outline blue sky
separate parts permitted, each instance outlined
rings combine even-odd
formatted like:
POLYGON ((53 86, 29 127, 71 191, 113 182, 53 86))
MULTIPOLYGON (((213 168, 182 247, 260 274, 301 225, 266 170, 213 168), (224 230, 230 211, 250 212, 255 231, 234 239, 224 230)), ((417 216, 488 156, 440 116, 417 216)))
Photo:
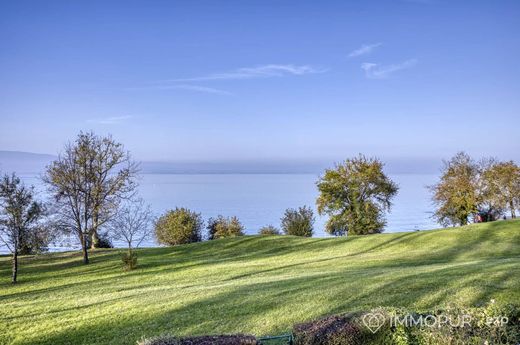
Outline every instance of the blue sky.
POLYGON ((139 159, 171 161, 266 160, 338 160, 360 153, 379 156, 385 159, 446 158, 462 149, 476 156, 496 156, 506 159, 520 159, 519 121, 520 115, 520 1, 387 0, 383 1, 1 1, 0 6, 0 150, 16 150, 54 154, 81 130, 91 129, 101 134, 111 133, 139 159))

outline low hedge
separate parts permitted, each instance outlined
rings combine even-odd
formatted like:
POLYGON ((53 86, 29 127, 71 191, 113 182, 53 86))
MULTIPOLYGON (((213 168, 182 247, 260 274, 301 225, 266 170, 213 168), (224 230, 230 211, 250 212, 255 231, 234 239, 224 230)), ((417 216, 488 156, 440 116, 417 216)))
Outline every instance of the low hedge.
POLYGON ((296 345, 359 345, 363 344, 372 345, 455 345, 508 344, 515 345, 520 344, 520 308, 509 305, 498 305, 491 303, 483 307, 462 309, 457 307, 450 307, 424 314, 420 314, 401 309, 380 308, 367 312, 347 315, 329 316, 312 322, 296 325, 293 330, 296 345), (373 321, 372 330, 366 325, 373 321), (503 322, 507 317, 507 323, 503 322))

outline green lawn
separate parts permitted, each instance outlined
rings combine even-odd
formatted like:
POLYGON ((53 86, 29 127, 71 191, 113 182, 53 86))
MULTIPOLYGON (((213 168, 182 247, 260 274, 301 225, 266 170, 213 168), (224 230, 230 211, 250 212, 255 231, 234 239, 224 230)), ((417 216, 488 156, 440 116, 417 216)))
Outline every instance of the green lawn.
POLYGON ((175 247, 139 250, 139 269, 131 272, 122 271, 118 250, 99 250, 92 254, 92 263, 87 266, 82 265, 80 253, 71 252, 22 258, 18 285, 10 286, 10 257, 0 256, 0 344, 133 344, 139 338, 168 332, 178 335, 190 335, 240 332, 263 335, 287 332, 293 324, 328 314, 366 309, 378 306, 406 307, 422 311, 451 302, 473 305, 494 299, 505 302, 520 303, 520 221, 501 221, 455 229, 321 239, 311 239, 281 236, 260 237, 250 236, 175 247))

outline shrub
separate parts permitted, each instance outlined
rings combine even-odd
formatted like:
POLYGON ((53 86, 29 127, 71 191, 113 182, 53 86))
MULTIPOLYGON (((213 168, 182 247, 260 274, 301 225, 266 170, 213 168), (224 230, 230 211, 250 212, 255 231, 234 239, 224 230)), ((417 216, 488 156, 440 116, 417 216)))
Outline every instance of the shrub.
POLYGON ((58 235, 57 231, 47 224, 33 228, 31 232, 26 233, 20 244, 19 255, 27 255, 41 253, 48 251, 48 247, 50 242, 58 235))
POLYGON ((315 220, 312 209, 306 206, 304 206, 297 209, 287 209, 284 214, 283 218, 281 220, 281 226, 284 233, 288 235, 291 235, 307 237, 312 237, 313 233, 313 225, 315 220))
POLYGON ((259 231, 259 234, 262 235, 281 235, 280 230, 275 227, 271 225, 270 225, 262 227, 259 231))
POLYGON ((139 345, 256 345, 257 343, 255 336, 245 335, 216 335, 214 336, 204 336, 184 338, 178 338, 171 336, 162 336, 149 339, 145 339, 136 343, 139 345))
POLYGON ((438 344, 443 345, 512 344, 517 344, 520 339, 520 307, 509 305, 499 305, 492 303, 484 307, 468 308, 450 307, 425 314, 419 314, 400 309, 382 308, 375 309, 368 313, 361 313, 342 316, 331 316, 318 320, 294 326, 293 332, 295 339, 295 345, 337 345, 341 344, 406 345, 438 344), (380 321, 380 327, 373 333, 364 323, 376 314, 380 321), (403 323, 390 322, 396 315, 401 321, 411 317, 415 321, 421 318, 434 317, 427 321, 415 324, 411 319, 403 323), (507 325, 499 323, 503 317, 508 319, 507 325), (432 320, 442 320, 436 324, 432 324, 432 320), (462 320, 467 320, 468 324, 462 324, 462 320))
POLYGON ((99 236, 97 246, 97 248, 114 248, 114 246, 110 238, 108 233, 101 233, 99 236))
POLYGON ((208 220, 208 224, 207 228, 209 241, 210 240, 221 238, 230 237, 240 236, 244 235, 244 228, 237 217, 224 217, 220 215, 216 218, 211 218, 208 220))
POLYGON ((158 219, 155 225, 155 235, 159 244, 172 245, 176 245, 202 241, 201 231, 204 223, 200 214, 191 211, 185 208, 177 208, 174 210, 170 210, 158 219))
POLYGON ((293 332, 295 339, 295 345, 330 345, 351 344, 362 345, 361 338, 361 328, 356 324, 351 321, 349 317, 345 316, 330 316, 318 320, 294 326, 293 332))
MULTIPOLYGON (((96 248, 114 248, 114 246, 108 233, 109 232, 103 232, 98 234, 98 240, 96 246, 96 248)), ((86 244, 88 248, 90 248, 92 243, 92 239, 90 236, 87 238, 87 242, 86 244)))
POLYGON ((520 307, 511 305, 497 305, 492 300, 490 304, 480 307, 470 308, 450 307, 431 313, 438 317, 442 316, 457 323, 459 315, 466 315, 471 322, 463 327, 451 327, 448 325, 442 325, 442 327, 410 327, 408 331, 410 338, 418 343, 435 344, 471 345, 484 344, 518 344, 520 340, 520 307), (500 324, 503 318, 507 318, 508 322, 504 324, 500 324))
POLYGON ((131 251, 129 252, 124 252, 122 255, 122 259, 124 266, 125 269, 128 270, 132 270, 136 268, 137 266, 137 255, 135 252, 131 251))

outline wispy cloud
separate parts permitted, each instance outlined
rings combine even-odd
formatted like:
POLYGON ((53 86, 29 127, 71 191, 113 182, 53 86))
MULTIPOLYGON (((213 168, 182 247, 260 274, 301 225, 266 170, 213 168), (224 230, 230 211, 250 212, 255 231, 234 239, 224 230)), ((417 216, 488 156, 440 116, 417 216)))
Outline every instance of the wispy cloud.
POLYGON ((206 93, 219 95, 223 95, 228 96, 233 95, 232 93, 227 91, 209 87, 195 85, 183 84, 175 84, 171 85, 166 85, 158 86, 155 88, 164 90, 173 89, 177 89, 190 91, 206 93))
POLYGON ((368 54, 370 53, 383 44, 381 43, 376 43, 372 44, 365 44, 363 45, 359 48, 351 52, 348 56, 348 57, 353 58, 351 57, 356 57, 368 54))
POLYGON ((398 71, 407 69, 412 67, 417 64, 417 59, 410 59, 401 63, 388 65, 384 65, 373 63, 364 63, 360 66, 365 72, 366 77, 372 79, 383 79, 388 77, 392 74, 398 71))
POLYGON ((269 64, 260 66, 239 68, 231 71, 209 74, 209 75, 190 78, 184 78, 168 80, 166 81, 173 82, 206 81, 215 80, 232 80, 247 79, 260 78, 279 77, 293 75, 297 76, 301 75, 325 72, 327 70, 313 67, 309 65, 297 65, 287 64, 283 65, 279 64, 269 64))
POLYGON ((222 95, 229 96, 234 94, 224 90, 208 87, 198 85, 186 84, 178 84, 165 80, 163 81, 156 81, 149 85, 137 87, 129 87, 124 89, 127 90, 176 90, 184 90, 196 92, 206 93, 218 95, 222 95))
POLYGON ((114 124, 118 124, 133 118, 133 116, 128 115, 126 116, 118 116, 102 118, 94 119, 90 119, 86 121, 90 123, 103 124, 109 125, 114 124))

